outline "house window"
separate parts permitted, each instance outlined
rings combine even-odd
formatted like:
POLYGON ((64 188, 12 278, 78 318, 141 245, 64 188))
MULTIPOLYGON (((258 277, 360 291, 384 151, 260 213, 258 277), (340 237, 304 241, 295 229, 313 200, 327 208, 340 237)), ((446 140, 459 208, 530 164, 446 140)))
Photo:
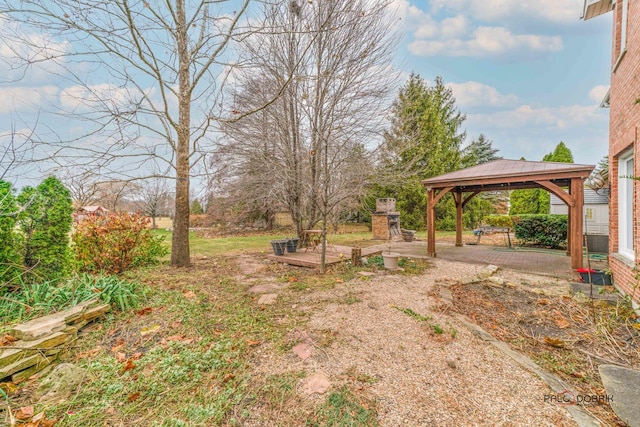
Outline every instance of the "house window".
POLYGON ((620 156, 619 161, 618 196, 618 214, 619 253, 632 261, 635 261, 634 244, 633 211, 634 199, 634 181, 632 178, 634 175, 634 163, 633 152, 620 156))
POLYGON ((616 29, 616 37, 614 41, 616 45, 614 51, 615 54, 617 54, 617 59, 614 65, 614 73, 620 63, 626 52, 627 31, 628 15, 628 4, 629 0, 618 0, 615 7, 616 13, 620 14, 620 22, 616 29), (619 4, 620 8, 617 8, 619 4), (617 43, 619 38, 619 44, 617 43))
POLYGON ((593 220, 593 208, 585 208, 585 219, 588 220, 593 220))

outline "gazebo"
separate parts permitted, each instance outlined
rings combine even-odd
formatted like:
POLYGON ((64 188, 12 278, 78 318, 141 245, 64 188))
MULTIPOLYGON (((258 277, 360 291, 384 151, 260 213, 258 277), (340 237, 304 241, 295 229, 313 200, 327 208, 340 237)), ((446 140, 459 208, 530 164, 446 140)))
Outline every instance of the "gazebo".
POLYGON ((490 191, 543 188, 559 197, 568 207, 568 234, 567 251, 571 258, 571 268, 581 268, 583 261, 583 227, 584 181, 594 169, 594 165, 589 165, 501 159, 449 173, 422 181, 427 191, 427 251, 429 256, 436 257, 435 236, 435 206, 447 193, 452 192, 456 207, 456 246, 462 246, 462 214, 464 206, 475 196, 481 192, 490 191))

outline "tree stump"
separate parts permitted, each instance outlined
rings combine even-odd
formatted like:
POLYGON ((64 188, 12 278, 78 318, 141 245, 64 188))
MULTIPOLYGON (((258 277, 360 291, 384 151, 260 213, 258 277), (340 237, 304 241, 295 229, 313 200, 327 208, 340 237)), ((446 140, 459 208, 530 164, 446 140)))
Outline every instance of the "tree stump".
POLYGON ((355 266, 362 266, 362 252, 361 248, 352 248, 351 255, 352 265, 355 266))

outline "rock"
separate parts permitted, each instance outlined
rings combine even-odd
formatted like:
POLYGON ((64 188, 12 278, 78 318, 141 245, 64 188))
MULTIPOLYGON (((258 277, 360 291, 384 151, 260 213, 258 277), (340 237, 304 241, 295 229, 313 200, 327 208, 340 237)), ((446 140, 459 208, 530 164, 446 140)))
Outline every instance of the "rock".
POLYGON ((63 401, 70 396, 83 381, 87 375, 88 371, 69 363, 64 363, 57 366, 41 383, 38 387, 34 395, 38 402, 53 401, 63 401))
POLYGON ((68 323, 72 323, 81 319, 84 314, 93 305, 97 303, 97 298, 77 305, 67 310, 50 315, 31 320, 22 324, 18 325, 11 329, 10 334, 19 339, 24 340, 37 340, 53 333, 61 331, 66 328, 68 323))
POLYGON ((269 293, 271 294, 265 294, 260 297, 258 301, 258 304, 265 305, 270 305, 275 303, 278 296, 278 295, 274 293, 269 293))
POLYGON ((450 368, 454 369, 458 368, 457 367, 456 361, 452 359, 448 359, 447 362, 447 364, 450 368))
POLYGON ((379 308, 379 307, 376 303, 372 302, 369 302, 367 305, 367 307, 374 310, 378 310, 379 308))
POLYGON ((451 291, 449 288, 445 287, 440 287, 439 291, 441 300, 448 304, 452 304, 453 300, 453 296, 451 291))
POLYGON ((17 384, 29 378, 37 373, 41 371, 45 368, 50 365, 58 359, 58 354, 61 350, 51 350, 47 352, 47 356, 44 360, 28 368, 16 373, 11 376, 11 379, 14 384, 17 384))
POLYGON ((31 367, 35 365, 39 364, 48 359, 42 354, 33 354, 35 355, 25 357, 18 360, 11 364, 0 369, 0 379, 5 378, 15 373, 31 367))
POLYGON ((72 339, 72 335, 61 332, 56 332, 51 335, 38 340, 28 341, 17 341, 12 344, 13 349, 2 350, 0 346, 0 368, 3 368, 13 363, 17 360, 39 353, 41 349, 48 349, 59 346, 64 344, 72 339))
POLYGON ((498 277, 492 276, 487 278, 487 283, 488 281, 491 285, 495 285, 500 287, 504 286, 505 282, 505 279, 498 277))
POLYGON ((488 265, 482 269, 481 270, 478 275, 478 279, 483 280, 488 278, 494 274, 498 271, 499 267, 498 267, 494 265, 488 265))
POLYGON ((323 394, 329 389, 331 385, 325 373, 319 371, 304 380, 303 379, 302 392, 305 395, 310 395, 316 393, 323 394))
POLYGON ((292 350, 300 359, 305 360, 311 356, 312 352, 312 347, 307 344, 303 343, 297 345, 292 348, 292 350))
POLYGON ((251 294, 259 294, 270 293, 277 290, 281 289, 283 286, 278 284, 272 283, 265 283, 267 284, 256 285, 250 288, 249 288, 247 292, 251 294))
POLYGON ((625 422, 631 427, 636 427, 640 426, 640 407, 637 402, 640 395, 640 391, 638 387, 640 383, 640 371, 626 368, 615 365, 608 365, 604 364, 599 366, 598 368, 607 396, 613 397, 610 404, 614 412, 625 422))

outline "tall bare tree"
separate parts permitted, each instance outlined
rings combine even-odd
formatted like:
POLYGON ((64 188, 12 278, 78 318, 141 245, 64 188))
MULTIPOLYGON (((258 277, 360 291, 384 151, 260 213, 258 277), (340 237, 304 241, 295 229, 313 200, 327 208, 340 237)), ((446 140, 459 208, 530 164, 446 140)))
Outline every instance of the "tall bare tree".
MULTIPOLYGON (((236 74, 237 85, 232 97, 236 109, 242 111, 265 102, 282 86, 282 81, 289 75, 295 76, 278 99, 262 111, 224 128, 228 144, 223 148, 226 156, 242 174, 237 175, 236 190, 238 194, 251 195, 256 192, 287 207, 290 211, 298 233, 322 221, 325 240, 328 220, 346 203, 361 193, 368 173, 367 150, 372 148, 381 133, 387 91, 394 86, 390 63, 396 39, 388 1, 334 0, 335 1, 279 3, 267 8, 268 21, 264 32, 249 37, 244 45, 246 55, 253 59, 252 67, 236 74)), ((325 258, 326 243, 323 247, 322 264, 325 258)))
POLYGON ((244 18, 250 0, 169 0, 161 2, 142 0, 4 0, 0 6, 0 15, 22 28, 16 39, 7 41, 12 47, 21 44, 28 48, 15 50, 16 54, 23 53, 23 65, 29 68, 38 62, 55 61, 59 75, 74 82, 61 93, 62 106, 77 119, 84 121, 86 126, 94 125, 89 131, 63 138, 49 147, 49 156, 66 165, 92 165, 103 174, 114 174, 117 179, 140 178, 144 170, 169 168, 175 183, 175 215, 170 263, 175 266, 189 265, 189 193, 190 181, 202 159, 211 148, 208 132, 221 116, 221 89, 225 67, 232 62, 226 54, 234 38, 241 38, 255 27, 255 21, 244 18))

